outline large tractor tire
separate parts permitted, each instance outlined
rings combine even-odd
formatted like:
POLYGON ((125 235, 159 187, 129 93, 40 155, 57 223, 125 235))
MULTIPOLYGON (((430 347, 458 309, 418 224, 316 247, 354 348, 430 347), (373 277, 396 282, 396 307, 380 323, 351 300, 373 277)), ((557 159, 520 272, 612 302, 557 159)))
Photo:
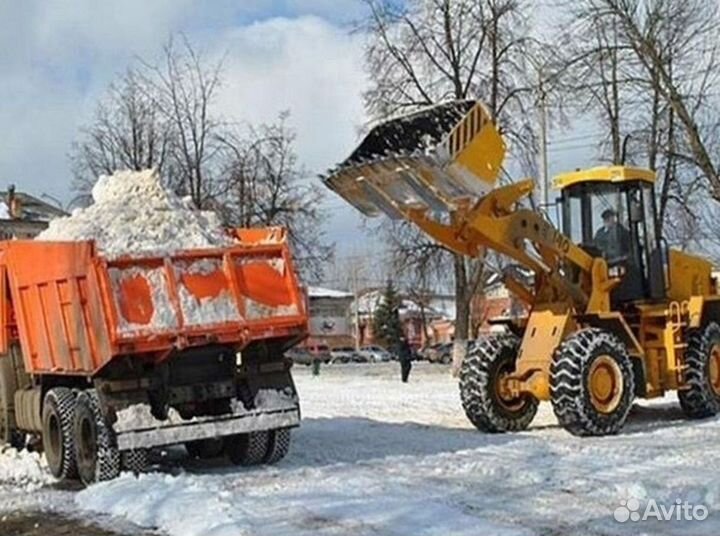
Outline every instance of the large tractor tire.
POLYGON ((502 387, 503 379, 514 371, 520 339, 512 334, 496 334, 479 340, 465 358, 460 371, 460 390, 462 405, 467 416, 476 428, 484 432, 499 433, 525 430, 531 423, 537 411, 538 401, 531 394, 524 394, 518 397, 511 397, 504 393, 502 387))
POLYGON ((88 390, 80 393, 77 397, 74 424, 75 449, 78 472, 82 482, 87 485, 100 481, 110 480, 118 476, 121 468, 121 457, 114 440, 112 429, 108 424, 102 411, 98 397, 94 390, 88 390))
POLYGON ((711 322, 703 328, 689 330, 686 339, 687 344, 684 361, 685 367, 684 374, 685 388, 678 391, 678 396, 682 409, 688 417, 696 419, 710 417, 720 413, 720 325, 715 322, 711 322))
POLYGON ((72 479, 77 477, 77 472, 74 435, 73 431, 76 397, 71 389, 64 387, 57 387, 49 390, 44 397, 42 416, 42 439, 44 452, 51 474, 58 479, 72 479))
POLYGON ((14 396, 17 389, 16 375, 13 369, 13 363, 10 355, 0 356, 0 446, 7 445, 18 449, 23 447, 25 442, 25 435, 18 430, 15 425, 14 408, 14 396))
POLYGON ((554 412, 561 426, 574 435, 583 436, 603 436, 617 433, 624 425, 634 397, 634 379, 631 359, 624 344, 612 333, 596 328, 586 328, 568 336, 555 352, 551 369, 551 399, 554 412))

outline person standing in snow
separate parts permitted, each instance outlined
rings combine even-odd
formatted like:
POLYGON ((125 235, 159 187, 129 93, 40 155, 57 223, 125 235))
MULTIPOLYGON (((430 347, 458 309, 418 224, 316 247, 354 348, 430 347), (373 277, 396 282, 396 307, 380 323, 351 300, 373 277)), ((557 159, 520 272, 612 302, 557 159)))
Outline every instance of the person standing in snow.
POLYGON ((401 369, 401 379, 403 383, 407 383, 412 366, 412 351, 406 338, 403 336, 400 340, 398 346, 398 357, 401 369))

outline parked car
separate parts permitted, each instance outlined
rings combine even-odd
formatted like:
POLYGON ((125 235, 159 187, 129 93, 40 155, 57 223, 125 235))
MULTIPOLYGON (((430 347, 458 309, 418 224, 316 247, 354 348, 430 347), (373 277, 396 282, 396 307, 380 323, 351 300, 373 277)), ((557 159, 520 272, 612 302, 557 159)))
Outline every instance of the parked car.
MULTIPOLYGON (((445 343, 437 343, 423 349, 421 353, 424 359, 430 362, 435 363, 449 364, 452 362, 453 342, 449 342, 445 343)), ((469 340, 467 344, 467 351, 470 352, 475 348, 477 341, 473 340, 469 340)))
POLYGON ((341 347, 331 350, 331 363, 359 363, 368 362, 367 357, 362 355, 353 347, 341 347))
POLYGON ((422 357, 426 360, 432 363, 438 363, 449 364, 452 360, 452 350, 453 342, 448 342, 446 343, 436 343, 421 350, 422 357))
POLYGON ((385 349, 378 346, 372 345, 362 346, 359 352, 361 356, 365 357, 368 362, 388 362, 396 358, 393 355, 385 349))
POLYGON ((309 366, 316 360, 320 360, 320 362, 325 364, 331 361, 332 357, 328 346, 323 344, 318 345, 313 345, 305 347, 295 347, 286 352, 285 355, 291 359, 295 363, 309 366))

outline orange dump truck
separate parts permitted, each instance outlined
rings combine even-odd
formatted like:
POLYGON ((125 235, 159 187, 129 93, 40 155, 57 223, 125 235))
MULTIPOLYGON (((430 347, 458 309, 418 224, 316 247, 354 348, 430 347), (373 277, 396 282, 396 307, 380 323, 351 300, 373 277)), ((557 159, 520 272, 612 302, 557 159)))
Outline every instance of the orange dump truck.
POLYGON ((115 477, 121 469, 138 470, 147 463, 149 448, 183 443, 191 455, 201 457, 227 455, 232 462, 246 465, 275 462, 287 454, 291 428, 299 425, 300 415, 297 396, 284 351, 307 336, 305 302, 297 281, 282 228, 235 230, 238 245, 216 249, 197 249, 166 255, 106 259, 91 242, 47 242, 23 240, 0 242, 0 441, 20 446, 29 435, 40 436, 51 472, 58 478, 80 478, 85 484, 115 477))

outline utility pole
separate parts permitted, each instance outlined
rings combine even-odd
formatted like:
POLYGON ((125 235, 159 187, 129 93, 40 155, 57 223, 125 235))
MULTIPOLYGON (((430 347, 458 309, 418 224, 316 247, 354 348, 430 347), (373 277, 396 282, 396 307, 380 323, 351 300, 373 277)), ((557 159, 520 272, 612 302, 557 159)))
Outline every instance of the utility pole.
POLYGON ((549 188, 548 165, 547 130, 547 112, 546 93, 543 84, 543 80, 542 69, 538 70, 539 82, 539 113, 540 135, 540 201, 540 210, 547 211, 549 207, 549 188))

